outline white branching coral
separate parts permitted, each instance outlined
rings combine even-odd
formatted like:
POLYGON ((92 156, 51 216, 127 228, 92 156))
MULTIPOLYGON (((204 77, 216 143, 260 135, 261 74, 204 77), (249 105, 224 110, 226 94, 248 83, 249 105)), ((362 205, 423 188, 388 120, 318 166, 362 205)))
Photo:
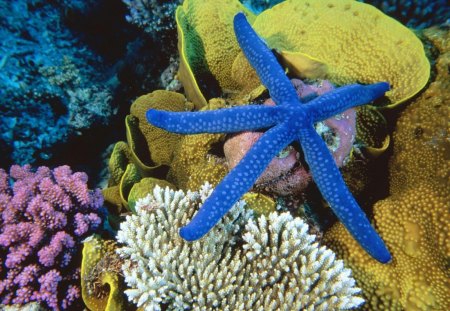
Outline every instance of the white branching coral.
POLYGON ((244 208, 245 202, 239 201, 230 211, 203 239, 193 242, 185 242, 178 234, 178 229, 187 223, 212 190, 207 184, 198 192, 175 191, 157 187, 146 198, 136 201, 136 215, 127 216, 118 233, 118 241, 124 245, 117 252, 126 260, 122 268, 129 289, 125 291, 129 299, 145 310, 161 310, 162 304, 170 310, 210 310, 214 309, 229 310, 342 310, 354 308, 362 304, 364 300, 356 295, 360 292, 351 276, 351 270, 344 268, 342 260, 336 260, 333 252, 315 243, 315 237, 307 233, 309 227, 299 218, 294 218, 288 213, 272 213, 268 217, 262 216, 254 220, 251 213, 244 208))

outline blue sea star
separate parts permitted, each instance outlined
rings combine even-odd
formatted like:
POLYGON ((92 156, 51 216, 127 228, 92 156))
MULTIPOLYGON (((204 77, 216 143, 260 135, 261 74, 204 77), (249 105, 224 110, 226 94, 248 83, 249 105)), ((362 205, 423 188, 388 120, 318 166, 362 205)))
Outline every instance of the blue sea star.
POLYGON ((170 112, 151 109, 147 111, 147 119, 153 125, 171 132, 183 134, 214 133, 229 133, 252 130, 268 129, 233 170, 221 181, 188 225, 180 229, 180 236, 188 241, 197 240, 207 233, 250 188, 274 157, 291 142, 298 140, 314 180, 323 196, 339 219, 358 242, 370 255, 382 263, 391 261, 391 255, 348 189, 326 145, 313 127, 313 123, 327 119, 349 108, 368 103, 384 95, 389 89, 389 83, 381 82, 365 86, 357 84, 341 87, 332 92, 323 95, 307 103, 301 103, 294 88, 270 49, 251 27, 243 13, 238 13, 234 19, 234 28, 237 40, 247 59, 257 73, 261 81, 267 88, 276 106, 253 105, 241 106, 210 111, 192 112, 170 112))

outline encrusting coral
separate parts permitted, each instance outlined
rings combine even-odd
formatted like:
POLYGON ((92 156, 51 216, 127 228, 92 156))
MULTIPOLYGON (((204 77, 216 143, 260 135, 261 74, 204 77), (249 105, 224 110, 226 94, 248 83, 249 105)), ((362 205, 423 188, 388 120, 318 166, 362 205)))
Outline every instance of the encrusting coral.
POLYGON ((117 252, 126 260, 122 268, 129 288, 125 292, 131 301, 144 310, 184 310, 188 309, 259 310, 299 309, 306 310, 337 310, 355 308, 363 303, 349 269, 344 268, 342 261, 336 260, 333 252, 315 243, 315 237, 307 233, 308 227, 300 218, 293 218, 288 213, 278 214, 274 212, 267 217, 263 216, 253 220, 250 211, 244 208, 245 202, 240 200, 225 218, 203 239, 189 244, 178 235, 178 228, 187 222, 212 191, 211 185, 205 184, 198 193, 177 191, 155 187, 151 193, 136 203, 136 215, 127 216, 117 236, 118 242, 124 244, 117 252))
POLYGON ((393 136, 394 148, 393 155, 390 161, 390 196, 376 203, 373 211, 376 229, 381 234, 393 256, 393 262, 388 265, 380 265, 364 253, 340 224, 336 224, 325 236, 324 242, 337 252, 351 267, 367 301, 364 309, 373 310, 450 310, 450 272, 448 263, 450 259, 450 195, 449 154, 450 146, 448 128, 448 122, 450 95, 450 82, 448 68, 450 61, 450 31, 435 28, 423 31, 425 38, 431 41, 440 54, 436 61, 436 78, 424 93, 410 104, 400 116, 393 136))
POLYGON ((2 168, 0 172, 0 297, 2 304, 24 304, 34 301, 41 302, 52 310, 77 308, 80 302, 79 271, 78 265, 79 243, 102 224, 101 211, 103 200, 100 190, 90 191, 87 187, 87 175, 80 172, 73 173, 68 166, 61 166, 51 170, 47 167, 40 167, 34 172, 29 165, 22 166, 12 165, 9 176, 2 168))

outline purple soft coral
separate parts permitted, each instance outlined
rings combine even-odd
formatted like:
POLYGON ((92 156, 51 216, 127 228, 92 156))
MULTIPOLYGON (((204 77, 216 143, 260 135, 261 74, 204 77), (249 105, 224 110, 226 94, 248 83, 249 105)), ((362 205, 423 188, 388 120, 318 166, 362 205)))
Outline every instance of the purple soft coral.
POLYGON ((78 287, 79 271, 75 259, 79 253, 78 243, 102 224, 101 211, 103 200, 100 190, 90 191, 87 186, 87 175, 83 173, 73 173, 68 166, 61 166, 52 170, 47 167, 39 167, 34 173, 28 165, 22 167, 15 165, 11 167, 9 176, 4 170, 0 170, 0 304, 23 304, 34 301, 45 303, 52 310, 62 310, 75 307, 80 300, 80 291, 78 287))

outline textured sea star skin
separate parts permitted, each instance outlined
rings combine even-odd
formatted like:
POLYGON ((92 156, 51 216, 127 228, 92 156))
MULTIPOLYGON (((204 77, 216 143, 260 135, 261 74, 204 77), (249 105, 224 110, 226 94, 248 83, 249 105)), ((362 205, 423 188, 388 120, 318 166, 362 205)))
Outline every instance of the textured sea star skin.
POLYGON ((261 81, 267 88, 277 106, 252 105, 200 112, 169 112, 151 109, 147 113, 147 119, 153 125, 171 132, 186 134, 211 133, 228 133, 269 128, 265 133, 253 146, 239 163, 218 185, 188 225, 180 229, 181 237, 189 241, 199 239, 210 230, 244 193, 250 190, 255 181, 274 157, 292 141, 298 140, 301 146, 314 180, 323 196, 339 219, 358 242, 372 257, 383 263, 391 261, 391 255, 348 189, 326 145, 313 127, 313 123, 324 120, 349 108, 368 103, 384 95, 389 89, 389 83, 382 82, 366 86, 355 84, 342 87, 321 96, 305 104, 301 103, 294 88, 273 54, 248 23, 243 13, 238 13, 234 19, 235 33, 240 46, 249 62, 256 71, 261 81))

